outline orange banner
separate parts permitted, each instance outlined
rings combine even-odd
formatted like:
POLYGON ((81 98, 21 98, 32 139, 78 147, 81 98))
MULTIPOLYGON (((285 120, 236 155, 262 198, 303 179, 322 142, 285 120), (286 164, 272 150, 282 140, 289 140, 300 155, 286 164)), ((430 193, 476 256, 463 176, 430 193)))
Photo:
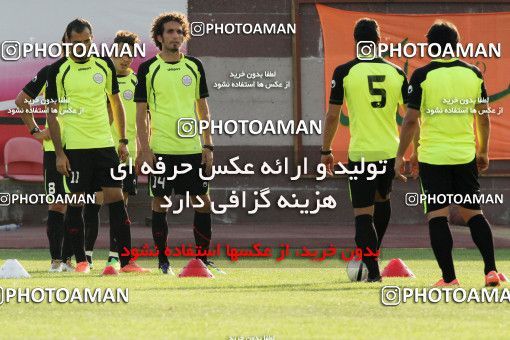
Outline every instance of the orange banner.
MULTIPOLYGON (((356 21, 364 17, 375 19, 379 24, 381 35, 381 42, 395 44, 404 42, 415 43, 426 43, 426 34, 431 25, 438 19, 452 22, 457 26, 462 44, 471 43, 476 44, 501 43, 501 58, 463 58, 466 62, 477 65, 483 74, 485 83, 490 100, 491 107, 502 114, 491 116, 490 159, 510 159, 510 24, 510 12, 488 13, 442 14, 393 14, 345 11, 318 4, 316 4, 321 23, 324 44, 325 58, 325 79, 326 107, 328 106, 330 90, 330 83, 334 69, 339 65, 355 58, 355 44, 353 36, 353 31, 356 21)), ((347 160, 347 154, 349 139, 348 114, 344 104, 338 132, 333 143, 336 158, 343 162, 347 160)), ((403 58, 387 58, 392 62, 399 66, 406 72, 409 79, 415 69, 428 63, 430 59, 418 56, 409 59, 403 58)), ((402 117, 396 116, 397 123, 401 124, 402 117)))

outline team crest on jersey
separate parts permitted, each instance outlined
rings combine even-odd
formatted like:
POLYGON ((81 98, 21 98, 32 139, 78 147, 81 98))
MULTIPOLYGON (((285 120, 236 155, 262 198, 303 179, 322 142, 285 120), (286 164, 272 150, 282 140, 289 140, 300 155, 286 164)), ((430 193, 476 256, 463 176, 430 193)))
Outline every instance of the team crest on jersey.
POLYGON ((335 88, 336 84, 336 81, 333 79, 331 83, 331 88, 335 88))
POLYGON ((182 79, 182 83, 186 86, 190 86, 192 82, 192 80, 190 76, 188 75, 184 75, 182 79))
POLYGON ((126 100, 132 100, 133 98, 133 92, 131 90, 127 90, 123 92, 123 98, 126 100))
POLYGON ((411 94, 413 92, 413 88, 412 85, 409 85, 408 90, 408 94, 411 94))
POLYGON ((104 78, 102 74, 100 73, 96 73, 95 75, 94 73, 93 79, 96 83, 101 84, 103 82, 103 78, 104 78))

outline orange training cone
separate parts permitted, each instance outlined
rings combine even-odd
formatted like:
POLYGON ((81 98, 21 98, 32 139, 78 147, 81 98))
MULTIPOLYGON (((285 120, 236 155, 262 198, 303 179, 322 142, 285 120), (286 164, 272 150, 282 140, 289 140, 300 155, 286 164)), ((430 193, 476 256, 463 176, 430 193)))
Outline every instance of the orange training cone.
POLYGON ((184 267, 179 275, 179 277, 202 277, 213 278, 214 276, 210 271, 200 259, 191 259, 185 267, 184 267))
POLYGON ((119 275, 118 271, 112 266, 106 266, 102 273, 103 276, 119 275))
POLYGON ((413 272, 407 267, 401 259, 397 258, 393 259, 392 259, 384 269, 382 273, 382 277, 410 277, 414 278, 415 276, 413 272))

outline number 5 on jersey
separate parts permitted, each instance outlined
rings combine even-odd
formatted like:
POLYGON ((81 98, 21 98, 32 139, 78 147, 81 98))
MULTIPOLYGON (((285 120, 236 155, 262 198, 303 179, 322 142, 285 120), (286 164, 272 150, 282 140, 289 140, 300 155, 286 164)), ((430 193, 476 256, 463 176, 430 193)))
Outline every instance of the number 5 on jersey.
POLYGON ((384 108, 386 104, 386 90, 382 88, 374 88, 374 83, 379 83, 384 81, 386 77, 385 75, 370 75, 372 76, 368 76, 368 81, 369 91, 372 96, 381 96, 381 97, 380 101, 372 101, 371 104, 373 108, 384 108))

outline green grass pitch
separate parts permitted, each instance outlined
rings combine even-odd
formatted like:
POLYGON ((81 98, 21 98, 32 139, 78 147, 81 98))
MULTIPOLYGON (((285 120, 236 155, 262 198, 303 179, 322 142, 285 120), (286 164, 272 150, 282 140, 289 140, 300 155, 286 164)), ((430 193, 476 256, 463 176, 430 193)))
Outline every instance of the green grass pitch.
MULTIPOLYGON (((439 279, 440 273, 430 249, 391 249, 384 252, 383 267, 390 258, 401 257, 416 275, 416 279, 385 279, 383 283, 349 283, 345 270, 345 262, 330 260, 320 263, 307 260, 289 259, 276 264, 274 259, 255 260, 243 259, 236 263, 225 260, 214 261, 229 274, 209 279, 167 277, 157 272, 155 259, 138 260, 140 264, 152 269, 150 274, 122 274, 117 277, 100 277, 107 251, 98 250, 94 253, 95 267, 90 274, 61 273, 49 274, 48 250, 0 250, 0 265, 8 258, 17 258, 33 277, 29 279, 0 280, 0 287, 106 288, 129 287, 129 302, 125 304, 29 303, 5 303, 0 306, 0 339, 30 338, 107 339, 121 336, 126 338, 221 339, 271 336, 275 339, 327 339, 350 338, 394 339, 401 338, 437 338, 448 335, 463 339, 496 338, 509 338, 510 305, 489 303, 408 303, 395 307, 384 307, 380 301, 380 289, 385 285, 396 285, 410 287, 427 287, 439 279)), ((483 288, 483 263, 477 250, 455 249, 454 254, 458 278, 464 288, 483 288)), ((502 273, 510 273, 510 249, 501 249, 496 252, 498 268, 502 273)), ((182 258, 171 263, 178 274, 187 261, 182 258)))

